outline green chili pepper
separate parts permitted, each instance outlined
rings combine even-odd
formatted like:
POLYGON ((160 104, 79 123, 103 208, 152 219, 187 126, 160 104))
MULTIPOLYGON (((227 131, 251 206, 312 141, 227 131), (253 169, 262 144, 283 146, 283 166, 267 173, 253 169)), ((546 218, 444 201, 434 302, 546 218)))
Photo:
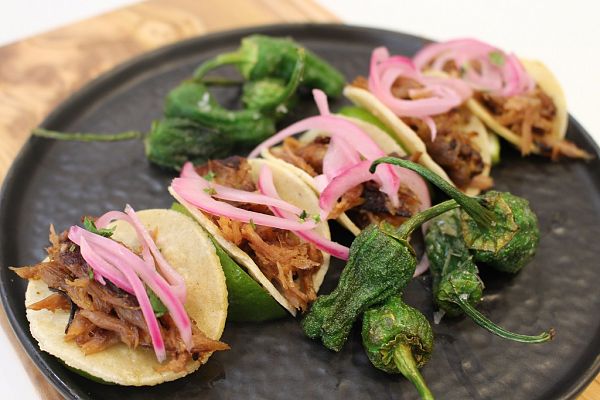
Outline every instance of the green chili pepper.
POLYGON ((305 50, 301 48, 297 50, 297 57, 295 66, 287 83, 281 79, 268 77, 253 81, 249 81, 244 84, 243 90, 242 101, 246 108, 253 109, 268 113, 285 114, 290 105, 293 101, 294 95, 303 77, 305 65, 305 50))
POLYGON ((401 373, 414 384, 422 399, 434 399, 419 371, 429 360, 433 349, 433 331, 428 321, 422 313, 404 303, 399 294, 389 298, 383 305, 365 312, 363 318, 362 333, 363 345, 372 364, 377 368, 389 373, 401 373))
MULTIPOLYGON (((298 57, 298 49, 303 48, 290 38, 277 38, 256 34, 243 38, 239 49, 233 52, 219 55, 212 59, 206 61, 197 68, 194 74, 194 80, 201 81, 207 72, 224 65, 235 65, 246 80, 254 81, 266 78, 279 78, 285 81, 289 81, 298 57)), ((303 75, 303 85, 308 87, 321 89, 329 96, 336 97, 340 95, 346 80, 343 75, 328 63, 306 49, 306 65, 303 75)))
POLYGON ((436 304, 449 316, 456 316, 466 314, 478 324, 492 333, 510 340, 526 343, 541 343, 553 338, 553 330, 534 336, 516 334, 496 325, 477 311, 474 307, 481 301, 484 285, 478 275, 478 270, 464 241, 459 210, 452 210, 430 221, 425 238, 426 251, 430 262, 430 271, 433 278, 433 293, 436 304))
POLYGON ((129 131, 113 134, 91 133, 66 133, 37 128, 31 133, 36 136, 61 140, 90 142, 95 141, 118 141, 136 139, 143 139, 147 158, 152 162, 163 167, 179 169, 187 160, 200 165, 210 159, 223 157, 229 153, 233 145, 233 140, 230 135, 206 128, 191 120, 175 118, 168 118, 163 120, 155 121, 148 133, 137 131, 129 131))
POLYGON ((371 167, 371 171, 375 170, 376 166, 382 163, 397 165, 415 171, 435 185, 460 204, 461 208, 461 222, 464 239, 475 260, 487 263, 497 269, 505 272, 516 273, 534 257, 539 241, 539 230, 536 216, 530 208, 528 201, 507 192, 490 191, 477 198, 470 197, 461 192, 436 174, 422 166, 413 162, 392 157, 385 157, 374 161, 371 167))
POLYGON ((417 262, 415 253, 409 243, 409 236, 415 229, 428 220, 459 205, 451 199, 415 215, 396 230, 389 224, 371 225, 361 232, 352 243, 348 262, 342 273, 336 289, 331 294, 319 296, 302 322, 302 326, 306 335, 314 339, 319 337, 326 347, 339 352, 347 339, 353 323, 367 308, 384 301, 392 295, 402 290, 412 278, 417 262))
POLYGON ((222 107, 210 93, 204 84, 192 82, 184 82, 169 93, 166 99, 164 112, 167 117, 174 118, 186 118, 220 132, 224 132, 230 135, 237 144, 248 145, 255 144, 274 134, 276 129, 274 118, 265 115, 259 111, 247 109, 239 110, 228 110, 222 107))

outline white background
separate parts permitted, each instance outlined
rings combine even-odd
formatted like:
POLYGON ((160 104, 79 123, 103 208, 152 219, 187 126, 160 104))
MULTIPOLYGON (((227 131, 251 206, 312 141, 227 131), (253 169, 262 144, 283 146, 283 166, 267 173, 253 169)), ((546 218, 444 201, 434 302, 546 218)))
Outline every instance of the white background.
MULTIPOLYGON (((347 23, 395 30, 424 36, 438 40, 471 36, 488 42, 527 58, 536 58, 544 61, 556 75, 565 90, 570 111, 600 143, 600 39, 600 2, 579 0, 565 1, 544 1, 504 0, 500 1, 388 0, 317 0, 347 23)), ((134 2, 130 0, 3 0, 0 15, 0 46, 7 43, 134 2)), ((39 397, 29 380, 22 366, 4 333, 0 331, 0 397, 11 394, 9 398, 34 399, 39 397)))

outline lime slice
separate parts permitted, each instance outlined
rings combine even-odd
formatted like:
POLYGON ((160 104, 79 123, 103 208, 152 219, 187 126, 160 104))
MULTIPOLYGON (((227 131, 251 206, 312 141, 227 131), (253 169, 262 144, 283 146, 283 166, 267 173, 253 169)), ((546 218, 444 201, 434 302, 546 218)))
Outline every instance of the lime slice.
MULTIPOLYGON (((287 315, 286 311, 282 308, 266 290, 259 284, 223 250, 213 238, 209 235, 214 245, 225 275, 228 292, 228 321, 245 322, 250 321, 257 322, 271 320, 281 318, 287 315)), ((171 209, 180 212, 193 218, 181 203, 172 203, 171 209)))
POLYGON ((343 106, 338 112, 338 114, 348 117, 357 119, 371 124, 377 127, 386 133, 396 141, 401 148, 406 152, 406 150, 401 142, 397 138, 396 134, 387 126, 383 122, 370 112, 362 107, 354 106, 343 106))
POLYGON ((500 151, 501 145, 499 139, 497 135, 491 132, 488 132, 488 136, 489 140, 490 150, 492 165, 496 165, 500 163, 500 151))

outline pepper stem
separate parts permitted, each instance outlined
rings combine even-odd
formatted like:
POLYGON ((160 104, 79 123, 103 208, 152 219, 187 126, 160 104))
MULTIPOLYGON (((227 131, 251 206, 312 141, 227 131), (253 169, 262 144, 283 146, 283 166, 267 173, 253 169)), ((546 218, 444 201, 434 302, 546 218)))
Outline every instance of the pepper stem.
POLYGON ((458 207, 460 205, 454 200, 447 200, 418 213, 413 216, 402 224, 397 230, 397 234, 399 238, 406 239, 409 237, 412 232, 424 223, 446 212, 458 207))
POLYGON ((238 51, 229 53, 221 54, 213 58, 206 61, 199 66, 194 72, 193 76, 193 80, 198 82, 203 79, 205 74, 212 70, 224 65, 234 64, 238 64, 246 61, 247 57, 242 53, 238 51))
POLYGON ((138 131, 126 131, 113 134, 91 133, 81 133, 75 132, 71 133, 54 131, 41 128, 35 128, 32 132, 33 136, 69 141, 94 142, 105 142, 120 141, 138 139, 142 139, 145 135, 145 133, 138 131))
POLYGON ((494 214, 479 203, 477 198, 470 197, 461 192, 445 180, 428 169, 414 162, 394 157, 385 157, 375 160, 372 164, 370 170, 373 174, 378 164, 385 163, 395 165, 412 170, 425 178, 436 186, 457 202, 466 213, 470 216, 482 227, 488 227, 494 224, 495 220, 494 214))
POLYGON ((482 314, 464 299, 459 296, 456 300, 456 304, 460 306, 463 311, 480 326, 492 333, 500 337, 510 340, 523 343, 542 343, 553 339, 555 333, 553 329, 535 336, 519 334, 511 332, 497 325, 482 314))
POLYGON ((433 395, 427 386, 425 381, 419 371, 413 356, 410 346, 406 344, 400 344, 395 347, 394 350, 393 356, 395 364, 398 370, 415 386, 422 400, 432 400, 434 399, 433 395))

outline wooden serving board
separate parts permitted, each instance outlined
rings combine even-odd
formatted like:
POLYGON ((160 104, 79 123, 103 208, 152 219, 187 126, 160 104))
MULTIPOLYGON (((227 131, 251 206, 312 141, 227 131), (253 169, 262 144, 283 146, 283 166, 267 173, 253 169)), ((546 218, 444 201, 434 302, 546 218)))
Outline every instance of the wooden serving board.
MULTIPOLYGON (((211 32, 264 24, 300 22, 339 22, 338 18, 311 0, 223 0, 210 2, 194 0, 149 0, 17 42, 0 48, 0 167, 0 183, 19 150, 29 136, 31 129, 39 124, 53 108, 87 82, 120 63, 144 52, 187 38, 211 32)), ((3 310, 0 310, 0 325, 7 333, 32 381, 43 399, 61 399, 60 395, 36 368, 21 348, 9 325, 3 310)), ((600 377, 595 379, 578 400, 600 400, 600 377)))

